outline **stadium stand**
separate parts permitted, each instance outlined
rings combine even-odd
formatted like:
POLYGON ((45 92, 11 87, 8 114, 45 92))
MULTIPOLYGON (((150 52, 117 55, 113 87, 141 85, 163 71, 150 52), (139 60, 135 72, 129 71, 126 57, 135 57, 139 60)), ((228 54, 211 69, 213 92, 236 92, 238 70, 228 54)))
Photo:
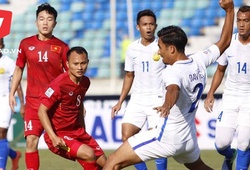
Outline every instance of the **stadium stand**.
MULTIPOLYGON (((11 31, 10 35, 6 37, 6 45, 10 48, 17 48, 21 39, 32 34, 36 33, 36 29, 33 24, 35 20, 34 15, 37 5, 45 2, 49 3, 57 9, 59 13, 58 20, 58 24, 54 31, 55 35, 62 39, 71 46, 78 45, 83 45, 89 52, 91 60, 87 74, 91 78, 110 78, 110 38, 110 31, 111 27, 110 14, 110 7, 109 0, 37 0, 36 3, 30 5, 22 14, 14 15, 11 31)), ((206 28, 216 28, 219 26, 218 19, 225 16, 225 12, 218 6, 218 0, 169 0, 165 1, 159 0, 132 0, 133 14, 133 20, 135 21, 137 12, 142 9, 149 8, 155 12, 158 20, 158 29, 168 25, 180 25, 191 39, 189 43, 189 52, 192 52, 193 44, 192 37, 202 37, 203 39, 211 35, 206 35, 206 28)), ((119 46, 124 35, 128 35, 127 8, 126 0, 116 0, 116 29, 117 33, 116 38, 117 42, 116 46, 119 52, 119 46)), ((117 64, 117 77, 119 77, 119 53, 117 52, 116 62, 117 64)), ((234 0, 235 6, 237 7, 243 5, 243 0, 234 0)), ((0 0, 0 5, 12 4, 8 0, 0 0)), ((217 65, 213 65, 209 71, 209 77, 213 74, 214 69, 217 65)), ((137 38, 140 36, 138 31, 135 31, 134 37, 137 38)), ((134 29, 137 24, 134 22, 134 29)))

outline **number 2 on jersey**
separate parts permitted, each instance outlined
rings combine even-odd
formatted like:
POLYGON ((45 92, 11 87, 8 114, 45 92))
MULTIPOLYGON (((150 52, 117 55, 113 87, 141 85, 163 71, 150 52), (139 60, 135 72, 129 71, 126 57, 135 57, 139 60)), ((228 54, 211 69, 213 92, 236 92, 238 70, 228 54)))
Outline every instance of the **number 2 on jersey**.
POLYGON ((48 62, 48 59, 47 50, 43 55, 41 51, 38 52, 39 61, 37 62, 48 62))
POLYGON ((190 108, 189 113, 193 112, 198 106, 198 102, 202 94, 203 90, 203 88, 204 88, 202 83, 198 83, 194 88, 193 92, 196 92, 194 91, 198 90, 198 92, 197 96, 195 100, 192 104, 190 108))

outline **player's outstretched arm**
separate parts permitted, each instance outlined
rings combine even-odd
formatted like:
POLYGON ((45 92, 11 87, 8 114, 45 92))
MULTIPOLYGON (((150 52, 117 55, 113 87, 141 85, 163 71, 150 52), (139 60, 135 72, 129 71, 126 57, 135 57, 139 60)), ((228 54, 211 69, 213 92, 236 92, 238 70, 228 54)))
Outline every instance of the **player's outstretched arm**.
POLYGON ((223 26, 221 35, 219 41, 214 45, 217 45, 220 51, 220 55, 221 54, 229 47, 231 40, 233 31, 234 15, 234 5, 233 0, 220 0, 220 6, 225 10, 226 14, 224 24, 223 26))
POLYGON ((214 94, 217 89, 220 85, 224 76, 226 69, 227 66, 223 66, 218 64, 216 71, 213 77, 213 78, 209 91, 208 90, 207 96, 204 102, 204 107, 207 112, 212 112, 213 110, 214 98, 214 94))

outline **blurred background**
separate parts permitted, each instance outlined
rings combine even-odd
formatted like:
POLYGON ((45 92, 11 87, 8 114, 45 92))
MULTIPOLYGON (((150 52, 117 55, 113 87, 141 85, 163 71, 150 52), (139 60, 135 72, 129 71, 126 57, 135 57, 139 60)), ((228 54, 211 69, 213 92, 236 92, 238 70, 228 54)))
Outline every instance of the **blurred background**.
MULTIPOLYGON (((35 25, 35 13, 38 5, 45 2, 50 3, 58 12, 58 23, 54 31, 54 35, 66 42, 71 47, 77 45, 81 45, 85 47, 89 53, 90 58, 90 62, 87 74, 92 80, 107 86, 106 90, 100 92, 107 94, 115 94, 120 93, 122 73, 120 65, 123 61, 122 54, 127 45, 121 45, 127 40, 132 41, 140 37, 139 33, 136 29, 136 16, 138 11, 148 8, 154 11, 157 17, 158 30, 165 26, 172 25, 178 25, 182 27, 188 35, 189 39, 188 45, 186 51, 187 54, 203 49, 215 42, 219 37, 222 26, 225 13, 219 6, 219 0, 27 0, 23 1, 19 0, 0 0, 0 9, 11 10, 13 14, 11 33, 5 37, 6 49, 17 49, 21 39, 37 33, 37 29, 35 25)), ((249 3, 249 0, 233 0, 237 9, 241 5, 249 3)), ((211 77, 216 69, 216 63, 208 68, 208 76, 211 77)), ((94 91, 90 90, 90 94, 99 94, 99 91, 94 91)), ((10 56, 16 59, 16 53, 10 56)), ((24 82, 26 78, 26 74, 24 74, 24 82)))
MULTIPOLYGON (((123 60, 124 50, 130 42, 140 37, 139 33, 136 29, 136 16, 139 11, 148 8, 155 12, 157 19, 158 27, 156 32, 163 27, 170 25, 177 25, 182 27, 186 33, 189 39, 188 45, 186 49, 186 54, 192 53, 198 50, 202 50, 216 42, 219 38, 224 20, 225 12, 219 7, 219 0, 109 0, 14 0, 0 0, 0 9, 13 11, 13 15, 10 35, 4 37, 6 47, 9 51, 8 55, 15 60, 17 55, 17 51, 20 41, 24 38, 38 33, 35 24, 37 6, 45 2, 50 3, 58 12, 57 25, 54 31, 54 35, 66 42, 71 47, 76 45, 80 45, 86 48, 89 53, 90 63, 86 75, 90 77, 91 81, 91 85, 86 97, 85 104, 87 111, 87 130, 100 144, 105 149, 116 149, 121 143, 120 125, 123 112, 128 100, 125 101, 119 114, 113 122, 110 118, 111 107, 117 102, 122 87, 123 77, 121 66, 123 60)), ((214 136, 216 117, 220 110, 221 95, 223 91, 224 83, 218 88, 215 104, 214 113, 208 114, 203 107, 203 100, 211 82, 212 77, 217 66, 216 63, 207 68, 208 74, 208 82, 197 113, 196 122, 198 131, 197 135, 201 149, 214 149, 214 136)), ((8 138, 12 145, 19 147, 25 146, 25 141, 23 138, 23 124, 22 119, 18 113, 13 118, 8 134, 8 138)), ((236 12, 242 4, 250 5, 250 0, 234 0, 236 12)), ((25 91, 26 89, 26 72, 24 72, 22 83, 25 91)), ((41 141, 41 147, 46 148, 45 143, 41 141)))

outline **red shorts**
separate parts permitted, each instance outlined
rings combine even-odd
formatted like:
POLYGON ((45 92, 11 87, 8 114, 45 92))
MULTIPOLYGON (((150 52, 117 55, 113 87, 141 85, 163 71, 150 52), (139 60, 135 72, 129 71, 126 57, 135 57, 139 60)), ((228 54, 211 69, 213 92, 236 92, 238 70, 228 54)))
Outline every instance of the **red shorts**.
POLYGON ((44 130, 43 126, 42 125, 38 116, 38 109, 34 109, 27 107, 25 108, 24 123, 24 133, 25 137, 29 135, 34 135, 40 137, 44 130))
POLYGON ((78 130, 66 132, 65 131, 61 132, 57 132, 57 136, 61 138, 65 141, 66 145, 71 149, 69 151, 65 151, 65 150, 54 147, 47 133, 45 131, 44 138, 46 143, 49 149, 54 153, 58 155, 67 159, 75 161, 75 160, 77 157, 77 152, 79 148, 82 144, 86 144, 87 145, 93 149, 95 153, 95 156, 98 157, 104 154, 104 153, 100 146, 99 145, 92 136, 89 135, 83 128, 79 128, 78 130))

